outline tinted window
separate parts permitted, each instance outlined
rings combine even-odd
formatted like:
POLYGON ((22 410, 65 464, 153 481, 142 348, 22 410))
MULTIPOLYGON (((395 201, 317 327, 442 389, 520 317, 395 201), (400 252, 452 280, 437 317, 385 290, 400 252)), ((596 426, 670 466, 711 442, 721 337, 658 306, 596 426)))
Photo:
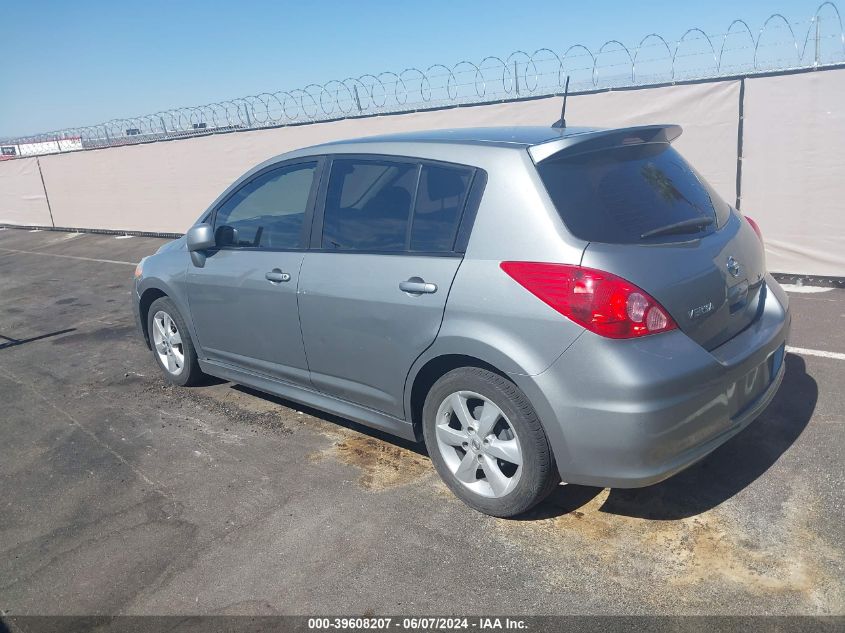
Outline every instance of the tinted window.
POLYGON ((378 251, 387 252, 405 250, 408 224, 417 181, 418 166, 413 164, 347 159, 333 160, 327 193, 323 223, 322 249, 378 251))
POLYGON ((316 163, 304 163, 271 171, 257 177, 242 187, 218 209, 215 225, 217 246, 230 246, 276 248, 298 248, 303 246, 301 238, 304 218, 316 168, 316 163))
POLYGON ((468 190, 472 172, 465 169, 426 165, 422 165, 411 234, 411 251, 444 252, 452 250, 453 244, 468 190))
MULTIPOLYGON (((640 242, 644 233, 670 224, 703 217, 712 219, 714 223, 701 232, 711 232, 728 217, 729 208, 673 148, 665 144, 624 146, 557 159, 552 158, 540 164, 538 170, 554 204, 571 233, 584 240, 617 243, 640 242)), ((690 237, 676 235, 658 238, 664 240, 690 237)))

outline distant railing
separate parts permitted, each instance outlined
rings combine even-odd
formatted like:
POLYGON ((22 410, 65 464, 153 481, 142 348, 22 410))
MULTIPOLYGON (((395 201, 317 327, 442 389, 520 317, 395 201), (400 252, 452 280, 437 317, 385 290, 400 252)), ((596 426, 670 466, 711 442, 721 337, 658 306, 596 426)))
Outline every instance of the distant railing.
POLYGON ((517 51, 505 57, 489 56, 477 63, 465 60, 452 65, 434 64, 424 69, 408 68, 399 72, 387 71, 308 85, 303 88, 264 93, 198 106, 176 108, 141 116, 117 119, 96 125, 71 128, 0 142, 4 158, 78 150, 200 135, 456 105, 560 94, 567 76, 571 77, 570 91, 575 93, 599 89, 639 86, 825 66, 845 62, 845 33, 839 9, 833 2, 823 2, 808 21, 791 22, 779 12, 768 17, 755 33, 744 20, 733 20, 723 33, 709 35, 696 26, 685 31, 678 39, 670 40, 654 32, 645 36, 633 47, 613 39, 593 50, 582 44, 572 44, 560 54, 546 47, 533 52, 517 51))

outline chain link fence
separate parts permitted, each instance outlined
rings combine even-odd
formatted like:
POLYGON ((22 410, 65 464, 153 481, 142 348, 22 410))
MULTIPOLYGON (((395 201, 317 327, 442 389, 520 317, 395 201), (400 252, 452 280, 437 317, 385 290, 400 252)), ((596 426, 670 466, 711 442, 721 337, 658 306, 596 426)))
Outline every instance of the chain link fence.
POLYGON ((745 20, 733 20, 723 33, 708 34, 698 27, 689 28, 675 41, 650 32, 631 47, 614 38, 593 49, 577 43, 560 52, 544 47, 532 52, 516 51, 505 57, 489 56, 477 62, 465 60, 452 65, 434 64, 426 68, 407 68, 398 72, 389 71, 312 84, 297 89, 263 93, 204 105, 175 108, 141 116, 116 119, 100 124, 66 129, 2 141, 2 159, 163 140, 209 134, 478 103, 502 101, 560 94, 569 75, 571 95, 603 89, 653 85, 828 66, 845 62, 845 33, 840 12, 834 2, 823 2, 809 20, 791 21, 779 13, 770 15, 755 31, 745 20))

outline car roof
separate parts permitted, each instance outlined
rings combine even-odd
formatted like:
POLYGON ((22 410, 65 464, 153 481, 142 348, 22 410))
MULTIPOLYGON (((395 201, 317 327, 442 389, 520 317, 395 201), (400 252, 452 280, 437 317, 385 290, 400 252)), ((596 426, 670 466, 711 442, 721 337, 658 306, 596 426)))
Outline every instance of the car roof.
POLYGON ((396 133, 334 141, 320 146, 377 143, 436 143, 466 145, 466 144, 524 148, 581 134, 597 131, 600 128, 584 127, 555 128, 544 126, 511 126, 509 127, 488 127, 443 129, 396 133))
POLYGON ((522 126, 496 127, 459 128, 406 132, 332 141, 291 151, 269 159, 246 174, 244 178, 279 161, 325 154, 340 153, 383 154, 407 156, 422 156, 423 148, 428 146, 424 154, 435 160, 452 159, 452 153, 448 148, 490 148, 528 151, 536 164, 564 151, 572 151, 576 148, 591 149, 637 140, 643 142, 670 142, 683 132, 679 125, 657 125, 631 126, 615 128, 522 126))

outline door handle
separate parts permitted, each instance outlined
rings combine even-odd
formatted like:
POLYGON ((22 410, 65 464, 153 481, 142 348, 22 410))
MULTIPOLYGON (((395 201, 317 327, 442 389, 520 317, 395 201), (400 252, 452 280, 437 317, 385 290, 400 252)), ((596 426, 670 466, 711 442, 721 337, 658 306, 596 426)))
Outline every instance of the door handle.
POLYGON ((290 274, 283 272, 280 269, 276 268, 271 271, 265 273, 265 278, 269 281, 277 284, 283 282, 287 282, 291 280, 290 274))
POLYGON ((427 294, 435 293, 437 290, 436 284, 426 282, 422 279, 418 277, 412 277, 406 281, 400 282, 399 285, 399 289, 404 292, 414 295, 427 294))

